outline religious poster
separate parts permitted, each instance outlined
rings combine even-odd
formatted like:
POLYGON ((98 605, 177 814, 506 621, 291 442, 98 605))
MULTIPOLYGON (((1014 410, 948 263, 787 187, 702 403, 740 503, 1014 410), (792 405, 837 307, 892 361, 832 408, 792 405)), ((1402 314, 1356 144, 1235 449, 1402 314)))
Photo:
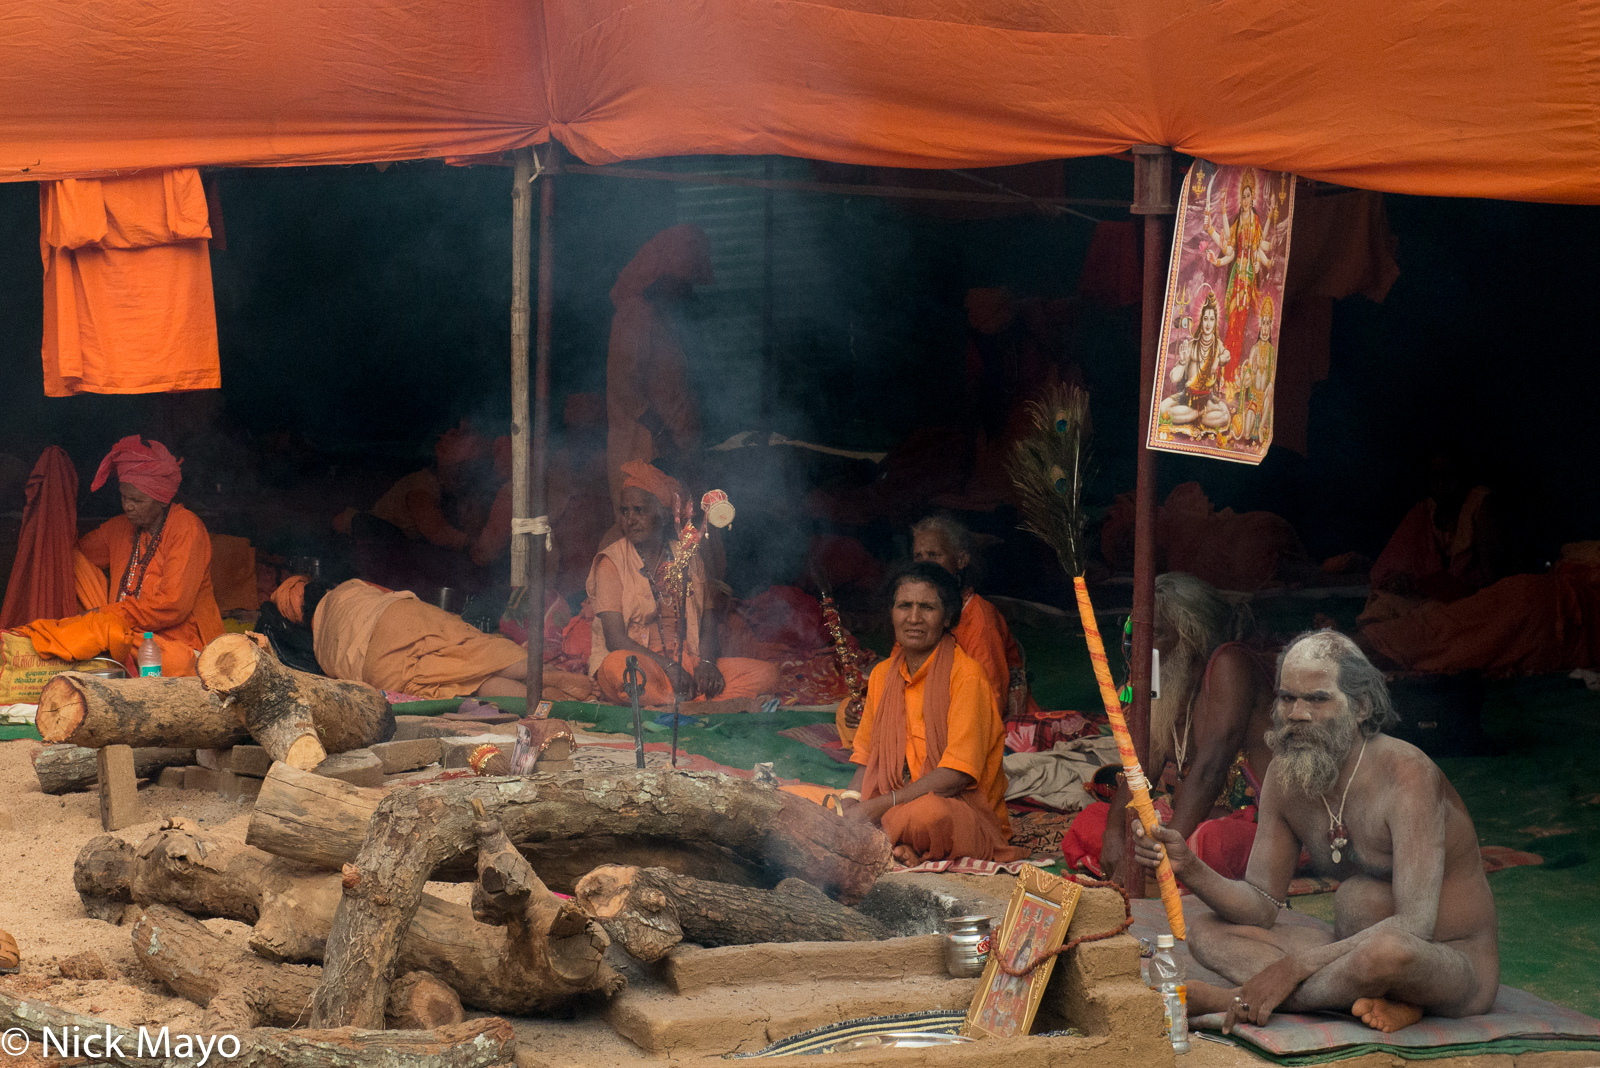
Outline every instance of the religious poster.
POLYGON ((1294 203, 1295 179, 1292 174, 1195 161, 1184 181, 1177 213, 1147 443, 1149 448, 1259 465, 1271 444, 1273 424, 1273 396, 1294 203))

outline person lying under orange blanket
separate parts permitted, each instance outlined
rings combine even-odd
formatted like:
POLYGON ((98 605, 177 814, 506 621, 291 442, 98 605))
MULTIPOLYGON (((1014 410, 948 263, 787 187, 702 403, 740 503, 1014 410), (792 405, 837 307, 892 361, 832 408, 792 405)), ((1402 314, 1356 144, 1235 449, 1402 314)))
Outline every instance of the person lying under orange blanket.
POLYGON ((842 797, 844 817, 869 821, 880 826, 893 843, 895 860, 909 866, 929 860, 965 857, 1005 862, 1026 857, 1026 851, 1009 845, 1011 830, 1004 800, 1007 782, 1002 766, 1004 734, 994 697, 980 665, 958 647, 951 631, 961 618, 961 590, 953 575, 939 565, 926 562, 909 565, 891 583, 891 615, 897 646, 889 660, 879 663, 870 674, 864 715, 855 736, 851 762, 861 766, 842 797))
POLYGON ((136 656, 145 632, 151 632, 161 652, 163 676, 194 675, 197 652, 224 631, 210 576, 211 541, 203 522, 183 505, 172 503, 181 482, 180 462, 159 442, 145 443, 135 434, 119 440, 99 466, 90 490, 99 490, 116 470, 123 512, 79 540, 74 557, 76 590, 84 614, 57 620, 38 620, 20 628, 41 655, 75 661, 108 654, 137 675, 136 656))
POLYGON ((675 691, 682 700, 748 698, 775 693, 779 683, 779 667, 760 660, 718 656, 718 630, 714 599, 709 599, 706 572, 699 555, 692 559, 681 627, 674 597, 661 587, 661 570, 676 547, 672 517, 684 495, 678 482, 643 460, 624 463, 618 521, 623 536, 600 550, 591 566, 587 589, 595 620, 589 664, 605 700, 620 704, 629 700, 622 687, 629 655, 637 657, 645 678, 644 704, 669 705, 675 691))
MULTIPOLYGON (((409 591, 392 591, 356 578, 333 587, 295 575, 277 587, 271 602, 287 622, 311 629, 315 657, 323 672, 334 678, 364 682, 378 688, 431 700, 466 696, 523 697, 526 691, 526 647, 501 636, 485 634, 456 616, 418 599, 409 591)), ((548 700, 589 700, 592 696, 592 683, 586 676, 545 668, 543 697, 548 700)))

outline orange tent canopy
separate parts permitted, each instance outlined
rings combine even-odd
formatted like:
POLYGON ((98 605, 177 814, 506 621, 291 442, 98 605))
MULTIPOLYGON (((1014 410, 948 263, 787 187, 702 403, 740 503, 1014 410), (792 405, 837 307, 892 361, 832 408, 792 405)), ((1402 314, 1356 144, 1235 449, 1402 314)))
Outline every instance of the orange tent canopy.
POLYGON ((1532 0, 1510 9, 1494 0, 1367 0, 1295 5, 1273 0, 600 0, 234 0, 227 3, 0 0, 0 179, 29 180, 198 165, 284 165, 481 156, 556 138, 588 163, 680 154, 783 154, 852 163, 923 167, 995 165, 1117 151, 1152 142, 1222 163, 1251 163, 1358 187, 1415 193, 1600 203, 1600 23, 1585 4, 1532 0))

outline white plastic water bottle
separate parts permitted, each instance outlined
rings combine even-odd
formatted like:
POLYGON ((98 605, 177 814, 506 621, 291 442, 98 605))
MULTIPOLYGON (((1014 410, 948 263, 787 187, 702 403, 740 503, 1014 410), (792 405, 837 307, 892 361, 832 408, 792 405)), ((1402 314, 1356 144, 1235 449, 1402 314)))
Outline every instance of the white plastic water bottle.
POLYGON ((152 632, 146 631, 143 636, 143 640, 137 654, 137 662, 140 677, 160 676, 162 672, 162 665, 160 649, 156 643, 152 632))
POLYGON ((1157 949, 1150 963, 1150 980, 1162 996, 1166 1027, 1175 1053, 1187 1053, 1190 1049, 1187 1021, 1187 990, 1183 968, 1174 953, 1174 937, 1169 934, 1157 935, 1157 949))

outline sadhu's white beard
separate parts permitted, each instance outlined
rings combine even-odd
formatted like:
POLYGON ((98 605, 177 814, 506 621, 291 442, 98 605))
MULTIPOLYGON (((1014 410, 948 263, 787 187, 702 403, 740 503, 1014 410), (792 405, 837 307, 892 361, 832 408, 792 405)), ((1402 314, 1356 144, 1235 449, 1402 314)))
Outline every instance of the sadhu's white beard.
POLYGON ((1149 731, 1150 767, 1144 770, 1153 782, 1159 779, 1168 760, 1176 760, 1175 734, 1187 757, 1193 756, 1193 737, 1184 738, 1188 722, 1188 712, 1205 664, 1201 656, 1181 646, 1169 657, 1163 656, 1160 667, 1160 697, 1152 700, 1149 731))
POLYGON ((1336 783, 1344 762, 1354 747, 1359 734, 1359 720, 1354 711, 1348 707, 1335 718, 1323 724, 1285 723, 1274 713, 1274 728, 1267 732, 1265 738, 1274 755, 1272 767, 1277 770, 1283 783, 1292 792, 1309 798, 1326 794, 1336 783))

